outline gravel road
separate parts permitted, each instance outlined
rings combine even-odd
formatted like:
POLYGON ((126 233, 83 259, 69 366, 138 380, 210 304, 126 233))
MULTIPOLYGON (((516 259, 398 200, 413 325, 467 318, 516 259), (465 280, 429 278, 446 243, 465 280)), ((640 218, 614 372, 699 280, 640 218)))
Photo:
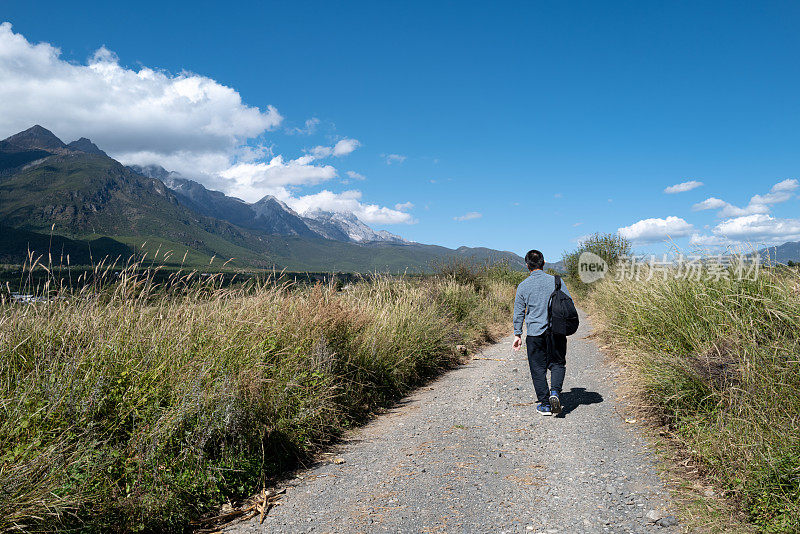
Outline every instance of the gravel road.
POLYGON ((262 525, 256 520, 227 526, 226 532, 519 532, 528 533, 679 532, 682 527, 670 525, 668 494, 655 469, 655 458, 635 425, 624 422, 625 407, 615 400, 614 384, 617 370, 603 359, 593 341, 586 338, 591 326, 582 314, 582 327, 569 341, 566 378, 562 398, 564 413, 558 417, 542 417, 535 413, 533 388, 524 351, 512 352, 510 337, 485 348, 471 361, 422 388, 353 434, 325 459, 288 482, 282 505, 272 508, 262 525))

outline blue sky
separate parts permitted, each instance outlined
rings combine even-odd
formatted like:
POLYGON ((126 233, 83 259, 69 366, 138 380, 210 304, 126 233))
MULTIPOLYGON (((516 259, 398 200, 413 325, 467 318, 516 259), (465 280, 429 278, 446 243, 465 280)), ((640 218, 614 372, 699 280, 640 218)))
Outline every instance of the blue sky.
POLYGON ((294 208, 351 208, 369 224, 423 243, 493 247, 521 253, 536 246, 555 259, 585 233, 625 231, 641 250, 663 250, 667 233, 683 248, 740 242, 775 243, 800 239, 796 177, 800 168, 800 69, 800 4, 793 2, 305 2, 259 3, 137 2, 134 8, 111 2, 58 3, 5 0, 0 9, 0 20, 11 23, 0 40, 0 69, 7 73, 0 83, 0 137, 38 122, 66 139, 85 134, 124 162, 152 161, 253 201, 264 192, 284 196, 294 208), (190 103, 153 104, 155 92, 176 87, 190 103), (26 101, 13 87, 42 75, 26 101), (692 181, 704 184, 685 192, 666 194, 665 187, 692 181), (104 83, 124 84, 126 90, 110 101, 104 83), (47 43, 61 52, 40 58, 34 44, 47 43), (197 82, 202 98, 194 98, 178 80, 197 82), (144 68, 154 73, 145 89, 137 89, 144 68))

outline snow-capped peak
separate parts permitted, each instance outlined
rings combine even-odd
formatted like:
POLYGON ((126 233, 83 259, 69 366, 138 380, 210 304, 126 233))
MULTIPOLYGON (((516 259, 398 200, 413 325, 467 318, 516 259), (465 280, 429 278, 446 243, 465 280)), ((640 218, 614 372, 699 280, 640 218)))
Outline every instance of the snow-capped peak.
POLYGON ((334 212, 317 209, 302 214, 310 226, 327 237, 335 239, 342 239, 334 235, 339 233, 343 234, 351 241, 362 243, 376 241, 383 241, 403 243, 407 241, 399 236, 390 233, 384 230, 377 232, 364 223, 352 212, 334 212))
POLYGON ((267 195, 251 205, 259 212, 259 208, 266 208, 270 206, 278 206, 285 211, 295 216, 299 216, 296 212, 285 203, 272 195, 267 195))
POLYGON ((300 215, 284 202, 269 194, 254 203, 249 203, 213 190, 207 190, 203 185, 157 165, 139 166, 131 164, 130 169, 145 176, 161 180, 167 187, 190 201, 192 209, 200 209, 204 214, 224 219, 244 227, 263 229, 269 232, 284 235, 299 235, 320 237, 340 241, 362 243, 376 242, 411 243, 401 237, 384 230, 376 231, 362 221, 352 212, 327 211, 320 209, 307 211, 300 215))

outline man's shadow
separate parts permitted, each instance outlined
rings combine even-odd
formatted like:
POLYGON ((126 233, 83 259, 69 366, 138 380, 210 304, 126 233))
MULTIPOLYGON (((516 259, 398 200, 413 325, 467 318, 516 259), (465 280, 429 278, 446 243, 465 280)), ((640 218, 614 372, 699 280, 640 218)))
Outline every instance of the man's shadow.
POLYGON ((560 395, 560 399, 562 407, 562 411, 556 417, 563 417, 565 416, 581 405, 587 405, 600 403, 604 400, 601 394, 596 392, 588 391, 584 388, 578 387, 574 387, 569 391, 562 391, 560 395))

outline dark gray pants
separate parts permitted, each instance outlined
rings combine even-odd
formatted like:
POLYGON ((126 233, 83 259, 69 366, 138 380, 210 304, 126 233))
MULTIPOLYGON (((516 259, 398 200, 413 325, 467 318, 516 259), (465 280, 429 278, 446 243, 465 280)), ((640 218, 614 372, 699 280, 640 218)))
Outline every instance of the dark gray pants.
POLYGON ((526 339, 526 344, 529 366, 538 402, 549 403, 550 389, 561 392, 565 376, 566 336, 557 336, 554 340, 553 351, 548 352, 547 341, 547 335, 533 336, 528 335, 526 339), (551 386, 548 388, 547 373, 548 368, 551 373, 551 386))

